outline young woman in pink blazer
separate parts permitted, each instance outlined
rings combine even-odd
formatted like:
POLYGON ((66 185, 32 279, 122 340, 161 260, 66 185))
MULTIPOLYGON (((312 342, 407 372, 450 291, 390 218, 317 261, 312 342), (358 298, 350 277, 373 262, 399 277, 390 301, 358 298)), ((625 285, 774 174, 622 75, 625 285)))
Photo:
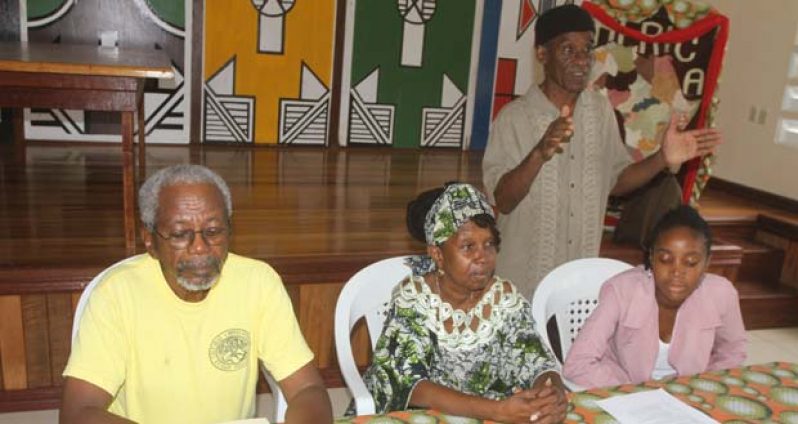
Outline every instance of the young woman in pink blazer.
POLYGON ((666 214, 655 227, 650 237, 644 265, 617 275, 602 285, 598 306, 586 322, 567 355, 564 366, 564 377, 585 388, 633 383, 679 375, 686 375, 740 366, 746 358, 746 335, 742 320, 737 292, 726 278, 706 272, 712 240, 709 226, 694 209, 688 206, 680 206, 666 214))

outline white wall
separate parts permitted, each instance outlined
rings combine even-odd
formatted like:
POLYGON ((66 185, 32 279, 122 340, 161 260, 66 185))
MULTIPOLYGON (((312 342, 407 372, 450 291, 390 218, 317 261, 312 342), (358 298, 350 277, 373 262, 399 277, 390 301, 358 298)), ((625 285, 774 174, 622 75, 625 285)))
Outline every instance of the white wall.
POLYGON ((720 101, 717 125, 724 133, 725 143, 718 151, 715 166, 715 176, 750 187, 798 200, 798 148, 775 144, 775 137, 784 89, 786 83, 789 59, 795 45, 798 26, 798 0, 707 0, 730 20, 730 36, 718 93, 720 101), (763 125, 749 121, 749 115, 752 107, 765 110, 767 116, 763 125))

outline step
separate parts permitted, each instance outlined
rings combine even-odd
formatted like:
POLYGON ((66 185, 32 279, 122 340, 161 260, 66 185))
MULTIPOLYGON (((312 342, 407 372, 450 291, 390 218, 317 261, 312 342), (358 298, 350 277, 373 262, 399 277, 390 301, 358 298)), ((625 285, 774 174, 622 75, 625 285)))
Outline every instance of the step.
POLYGON ((753 240, 757 229, 757 217, 725 216, 714 216, 712 217, 705 217, 712 231, 713 238, 717 239, 730 238, 753 240))
POLYGON ((749 280, 741 280, 734 283, 739 295, 742 314, 746 329, 756 329, 780 327, 798 326, 798 291, 790 287, 765 281, 749 280))
POLYGON ((750 239, 734 236, 728 237, 728 236, 718 241, 724 244, 729 244, 739 246, 742 250, 742 257, 740 266, 737 275, 737 280, 744 281, 760 281, 769 282, 773 284, 778 284, 786 253, 782 250, 750 239))

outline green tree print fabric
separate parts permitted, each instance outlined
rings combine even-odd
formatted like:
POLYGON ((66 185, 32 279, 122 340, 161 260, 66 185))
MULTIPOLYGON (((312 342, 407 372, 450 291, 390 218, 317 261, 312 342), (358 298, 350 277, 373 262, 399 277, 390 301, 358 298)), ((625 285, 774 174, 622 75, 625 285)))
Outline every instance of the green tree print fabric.
POLYGON ((558 369, 552 355, 542 343, 534 329, 530 305, 510 282, 495 277, 490 288, 473 309, 467 312, 454 310, 436 294, 432 292, 422 277, 414 276, 401 282, 395 289, 385 326, 378 340, 372 364, 364 375, 365 384, 373 395, 377 413, 407 409, 412 390, 419 381, 426 380, 466 393, 497 400, 510 396, 515 388, 527 389, 539 374, 558 369), (444 323, 450 319, 456 324, 447 332, 444 323), (477 320, 476 325, 469 325, 473 320, 477 320))

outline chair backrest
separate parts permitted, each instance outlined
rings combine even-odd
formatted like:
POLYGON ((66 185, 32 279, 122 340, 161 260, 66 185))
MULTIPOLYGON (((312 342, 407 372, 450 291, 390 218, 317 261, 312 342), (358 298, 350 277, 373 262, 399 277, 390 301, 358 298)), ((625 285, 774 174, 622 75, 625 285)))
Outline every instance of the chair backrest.
POLYGON ((533 295, 532 302, 532 313, 537 332, 546 344, 551 348, 547 327, 548 320, 554 315, 556 321, 561 353, 563 360, 584 323, 598 304, 598 299, 601 287, 608 279, 623 271, 632 268, 632 265, 618 260, 606 258, 585 258, 571 261, 563 264, 553 270, 543 278, 533 295))
MULTIPOLYGON (((119 261, 105 269, 95 276, 91 281, 84 289, 80 297, 74 314, 71 339, 74 344, 79 328, 79 323, 87 305, 90 294, 96 287, 107 275, 111 270, 123 264, 138 258, 143 255, 137 255, 119 261)), ((271 376, 261 363, 261 369, 273 395, 274 401, 274 415, 270 418, 272 422, 285 422, 285 413, 287 409, 287 401, 275 380, 271 376)))
POLYGON ((123 259, 108 267, 95 276, 91 281, 84 289, 80 297, 74 314, 73 321, 71 341, 74 343, 79 329, 79 323, 87 305, 90 294, 96 287, 106 276, 110 271, 119 266, 140 257, 142 255, 138 255, 123 259))
POLYGON ((356 365, 351 346, 351 330, 360 319, 365 318, 372 348, 375 349, 376 343, 384 325, 393 288, 401 281, 411 274, 411 270, 404 262, 408 256, 400 256, 379 261, 364 268, 351 277, 342 289, 337 302, 335 314, 335 340, 337 356, 343 377, 355 401, 357 415, 371 414, 375 412, 374 402, 365 385, 356 365))

